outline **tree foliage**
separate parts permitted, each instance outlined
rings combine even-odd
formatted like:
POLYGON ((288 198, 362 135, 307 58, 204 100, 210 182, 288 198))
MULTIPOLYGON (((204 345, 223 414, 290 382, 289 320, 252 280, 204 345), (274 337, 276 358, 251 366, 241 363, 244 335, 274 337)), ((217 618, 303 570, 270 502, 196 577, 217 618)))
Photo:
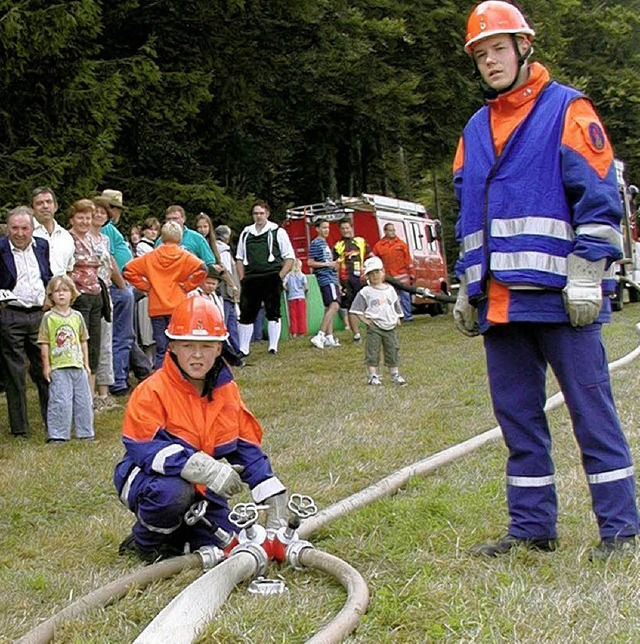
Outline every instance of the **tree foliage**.
MULTIPOLYGON (((0 202, 7 207, 26 200, 34 184, 51 183, 65 203, 106 187, 123 190, 131 218, 161 213, 170 202, 182 202, 191 214, 204 210, 238 228, 246 219, 248 204, 254 195, 268 199, 279 213, 285 206, 367 191, 421 200, 434 207, 437 188, 439 210, 445 220, 456 216, 449 189, 451 159, 464 123, 481 103, 469 60, 462 48, 465 20, 474 3, 451 0, 287 0, 266 3, 258 0, 0 0, 0 133, 0 202)), ((619 155, 627 161, 630 176, 640 172, 639 124, 640 120, 640 0, 522 0, 522 7, 537 30, 536 53, 558 79, 573 84, 593 99, 603 118, 619 155)))

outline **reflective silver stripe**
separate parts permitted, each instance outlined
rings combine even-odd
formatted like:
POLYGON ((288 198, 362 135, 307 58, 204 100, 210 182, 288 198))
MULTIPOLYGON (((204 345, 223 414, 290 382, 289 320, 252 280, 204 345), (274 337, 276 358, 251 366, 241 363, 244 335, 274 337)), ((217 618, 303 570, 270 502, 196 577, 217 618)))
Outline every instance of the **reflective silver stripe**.
POLYGON ((141 470, 140 468, 136 466, 132 470, 127 478, 123 487, 120 494, 120 499, 123 504, 127 507, 129 507, 128 498, 132 483, 141 470))
POLYGON ((137 516, 138 521, 147 529, 152 532, 163 534, 170 534, 174 532, 181 526, 182 522, 180 521, 176 526, 168 528, 163 528, 151 525, 147 523, 139 516, 137 516))
POLYGON ((518 235, 535 235, 552 237, 558 239, 572 241, 574 238, 573 228, 567 223, 553 218, 528 216, 526 217, 507 219, 496 219, 491 222, 491 235, 497 237, 510 237, 518 235))
POLYGON ((476 232, 471 234, 464 237, 463 242, 463 249, 465 253, 469 252, 475 249, 482 247, 484 239, 484 234, 482 230, 476 232))
POLYGON ((611 482, 624 479, 633 476, 635 467, 631 466, 626 468, 596 474, 588 475, 587 479, 589 484, 598 484, 611 482))
POLYGON ((466 269, 465 273, 467 277, 467 281, 468 285, 474 282, 480 281, 481 277, 481 265, 477 264, 470 267, 466 269))
POLYGON ((260 503, 264 500, 274 495, 286 490, 286 488, 278 478, 274 476, 269 478, 252 488, 251 492, 253 500, 257 503, 260 503))
POLYGON ((176 453, 183 451, 183 447, 179 445, 171 445, 165 448, 164 448, 157 452, 153 460, 152 465, 152 469, 157 472, 161 474, 165 474, 164 466, 166 459, 176 453))
POLYGON ((555 481, 555 475, 546 475, 548 476, 535 477, 507 476, 507 484, 516 487, 541 487, 551 485, 553 485, 555 481))
POLYGON ((622 249, 622 237, 621 233, 611 226, 604 224, 586 224, 577 227, 576 232, 577 235, 586 235, 607 241, 614 245, 618 248, 622 249))
POLYGON ((500 271, 509 270, 534 270, 566 276, 567 272, 567 262, 566 258, 552 255, 540 252, 518 252, 516 253, 493 253, 491 256, 491 269, 500 271))

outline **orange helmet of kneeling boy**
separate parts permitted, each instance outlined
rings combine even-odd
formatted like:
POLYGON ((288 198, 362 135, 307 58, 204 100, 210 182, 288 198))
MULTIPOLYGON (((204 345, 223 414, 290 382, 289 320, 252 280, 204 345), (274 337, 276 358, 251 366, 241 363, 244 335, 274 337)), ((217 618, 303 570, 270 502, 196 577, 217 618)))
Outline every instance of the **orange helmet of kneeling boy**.
POLYGON ((165 333, 171 340, 194 341, 224 341, 229 337, 222 314, 216 305, 209 299, 197 296, 185 299, 174 311, 165 333))

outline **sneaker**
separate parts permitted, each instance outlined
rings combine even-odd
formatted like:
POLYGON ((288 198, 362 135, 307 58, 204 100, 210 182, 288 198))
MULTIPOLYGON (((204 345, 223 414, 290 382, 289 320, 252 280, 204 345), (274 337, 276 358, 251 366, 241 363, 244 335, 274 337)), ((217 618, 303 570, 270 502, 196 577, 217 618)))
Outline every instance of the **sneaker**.
POLYGON ((636 543, 636 536, 618 536, 616 537, 608 537, 602 538, 599 544, 591 552, 589 558, 590 561, 606 560, 612 557, 631 556, 635 553, 636 543))
POLYGON ((323 349, 325 345, 325 336, 321 337, 317 335, 313 337, 312 337, 310 341, 315 347, 319 349, 323 349))
POLYGON ((376 386, 380 386, 383 384, 379 376, 375 374, 374 375, 370 375, 368 379, 368 384, 371 385, 376 386))
POLYGON ((268 353, 272 355, 277 355, 277 350, 275 349, 270 349, 269 348, 268 353))
POLYGON ((325 346, 330 347, 340 347, 341 345, 338 339, 332 336, 326 336, 325 339, 325 346))
POLYGON ((408 385, 405 379, 398 373, 394 373, 391 377, 392 381, 397 385, 402 386, 408 385))
POLYGON ((93 405, 94 413, 99 414, 107 409, 107 397, 99 396, 95 396, 93 400, 93 405))
POLYGON ((489 541, 485 543, 474 546, 470 551, 474 556, 496 557, 505 554, 518 547, 523 547, 530 550, 536 550, 546 552, 551 552, 556 550, 557 540, 552 538, 542 538, 532 539, 518 538, 511 535, 508 535, 497 541, 489 541))
POLYGON ((354 343, 359 343, 361 340, 361 335, 360 333, 356 333, 355 335, 354 333, 353 339, 354 343))
POLYGON ((112 395, 108 394, 105 398, 105 409, 108 410, 119 408, 122 408, 122 405, 119 403, 117 401, 112 395))

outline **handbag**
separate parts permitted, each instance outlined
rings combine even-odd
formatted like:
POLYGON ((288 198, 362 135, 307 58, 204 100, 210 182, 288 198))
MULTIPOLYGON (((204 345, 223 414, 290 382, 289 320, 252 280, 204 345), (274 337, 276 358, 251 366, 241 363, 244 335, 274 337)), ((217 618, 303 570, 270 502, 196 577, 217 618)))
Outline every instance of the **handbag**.
POLYGON ((109 288, 106 284, 102 278, 97 278, 100 286, 102 302, 101 311, 101 315, 103 319, 107 322, 112 322, 112 304, 109 291, 109 288))

